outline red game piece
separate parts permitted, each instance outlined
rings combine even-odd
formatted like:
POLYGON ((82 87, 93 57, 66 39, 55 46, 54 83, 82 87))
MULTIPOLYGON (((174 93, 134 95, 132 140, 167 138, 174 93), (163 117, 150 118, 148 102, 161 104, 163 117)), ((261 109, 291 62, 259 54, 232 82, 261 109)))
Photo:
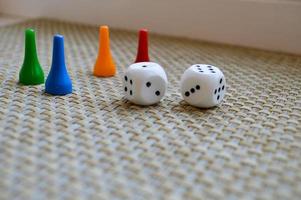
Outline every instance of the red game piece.
POLYGON ((139 39, 137 55, 135 63, 140 62, 149 62, 150 60, 148 54, 148 30, 146 29, 141 29, 139 32, 139 39))

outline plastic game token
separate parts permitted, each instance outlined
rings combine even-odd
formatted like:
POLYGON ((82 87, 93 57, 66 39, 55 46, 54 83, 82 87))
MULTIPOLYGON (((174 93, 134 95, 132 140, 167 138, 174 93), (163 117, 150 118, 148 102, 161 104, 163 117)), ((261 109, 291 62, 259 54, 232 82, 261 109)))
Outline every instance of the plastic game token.
POLYGON ((110 45, 109 30, 108 26, 101 26, 99 29, 99 47, 98 54, 94 67, 93 75, 100 77, 107 77, 114 76, 116 72, 116 68, 112 55, 111 56, 110 45))
POLYGON ((25 32, 25 52, 23 64, 19 73, 19 83, 23 84, 24 85, 36 85, 44 83, 44 73, 39 62, 37 54, 35 36, 35 31, 32 29, 26 29, 25 32))
POLYGON ((139 36, 138 47, 136 59, 135 63, 140 62, 148 62, 150 61, 148 53, 148 30, 146 29, 141 29, 139 32, 139 36))
POLYGON ((45 92, 54 95, 65 95, 71 93, 72 93, 72 83, 67 71, 66 65, 65 65, 64 44, 64 37, 61 35, 55 35, 53 39, 53 50, 52 65, 45 84, 45 92))

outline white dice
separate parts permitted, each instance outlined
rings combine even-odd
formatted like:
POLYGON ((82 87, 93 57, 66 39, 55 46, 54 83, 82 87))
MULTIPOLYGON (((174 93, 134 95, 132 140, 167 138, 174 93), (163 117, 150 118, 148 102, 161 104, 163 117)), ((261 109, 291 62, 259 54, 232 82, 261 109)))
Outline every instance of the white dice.
POLYGON ((165 72, 163 68, 159 64, 151 62, 140 62, 132 64, 128 67, 123 78, 123 91, 124 89, 126 99, 136 104, 141 105, 151 105, 159 102, 165 94, 167 87, 168 80, 165 72))
POLYGON ((226 89, 226 81, 222 71, 218 68, 211 65, 203 64, 195 64, 188 68, 184 73, 181 78, 181 93, 185 101, 191 105, 202 108, 207 108, 215 106, 219 104, 223 100, 226 89))

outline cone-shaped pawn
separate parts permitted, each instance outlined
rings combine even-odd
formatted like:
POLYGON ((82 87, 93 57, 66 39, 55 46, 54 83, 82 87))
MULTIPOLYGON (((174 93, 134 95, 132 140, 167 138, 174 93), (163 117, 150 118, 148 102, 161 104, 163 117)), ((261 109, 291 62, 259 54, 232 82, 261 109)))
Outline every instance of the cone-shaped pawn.
POLYGON ((139 36, 138 47, 136 61, 134 62, 148 62, 150 61, 148 53, 148 33, 147 29, 141 29, 139 32, 139 36))
POLYGON ((54 95, 65 95, 71 93, 72 93, 72 83, 67 71, 65 63, 64 46, 64 37, 61 35, 55 35, 53 41, 53 50, 52 65, 45 84, 45 92, 54 95))
POLYGON ((37 54, 35 38, 35 31, 32 29, 26 29, 25 32, 25 52, 23 64, 19 73, 19 83, 26 85, 35 85, 44 83, 44 74, 39 62, 37 54))
POLYGON ((96 60, 96 62, 94 66, 94 70, 93 73, 95 76, 106 77, 114 76, 116 72, 116 67, 113 59, 111 53, 110 49, 110 45, 109 30, 108 26, 101 26, 99 30, 99 47, 98 56, 96 60))

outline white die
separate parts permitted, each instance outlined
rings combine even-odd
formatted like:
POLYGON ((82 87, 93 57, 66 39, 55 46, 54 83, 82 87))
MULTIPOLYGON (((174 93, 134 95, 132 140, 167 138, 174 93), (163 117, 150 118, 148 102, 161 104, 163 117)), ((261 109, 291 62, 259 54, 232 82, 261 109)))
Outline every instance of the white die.
POLYGON ((224 76, 221 70, 215 66, 204 64, 195 64, 188 68, 183 74, 181 78, 181 93, 185 101, 190 104, 197 107, 206 108, 212 107, 217 105, 223 100, 226 89, 226 81, 224 76))
POLYGON ((140 62, 132 64, 128 67, 123 78, 123 91, 124 89, 126 99, 136 104, 141 105, 151 105, 159 102, 165 94, 167 87, 168 80, 165 72, 163 68, 159 64, 151 62, 140 62))

